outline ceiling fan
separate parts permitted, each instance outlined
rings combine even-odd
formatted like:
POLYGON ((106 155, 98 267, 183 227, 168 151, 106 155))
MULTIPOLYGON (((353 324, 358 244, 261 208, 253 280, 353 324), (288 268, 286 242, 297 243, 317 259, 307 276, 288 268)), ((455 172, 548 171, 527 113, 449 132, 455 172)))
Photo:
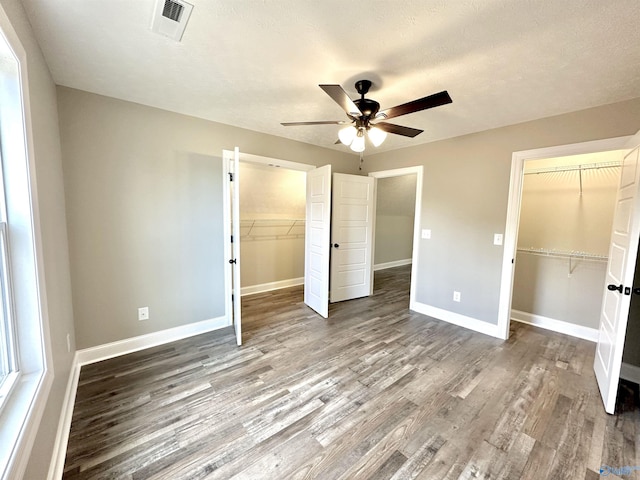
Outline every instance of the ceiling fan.
POLYGON ((373 83, 368 80, 360 80, 355 83, 356 90, 362 97, 353 101, 339 84, 323 84, 319 85, 346 113, 350 120, 340 121, 287 122, 280 125, 287 126, 316 125, 334 124, 339 125, 348 125, 339 131, 339 140, 335 143, 342 143, 350 146, 354 152, 363 152, 365 148, 365 134, 376 147, 382 144, 388 133, 400 135, 412 138, 423 132, 423 130, 402 126, 386 122, 388 119, 447 104, 453 102, 447 91, 437 93, 380 111, 380 104, 376 101, 365 97, 373 83))

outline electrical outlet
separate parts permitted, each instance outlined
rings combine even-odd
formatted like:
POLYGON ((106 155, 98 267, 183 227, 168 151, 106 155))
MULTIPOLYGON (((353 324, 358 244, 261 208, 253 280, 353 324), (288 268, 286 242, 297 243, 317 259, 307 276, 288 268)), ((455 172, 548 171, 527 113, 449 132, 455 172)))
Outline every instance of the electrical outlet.
POLYGON ((453 301, 458 302, 462 301, 461 300, 461 293, 457 291, 454 291, 453 294, 453 301))
POLYGON ((421 238, 424 239, 431 239, 431 230, 429 229, 423 229, 421 233, 421 238))
POLYGON ((148 320, 149 318, 149 307, 140 307, 142 308, 138 308, 138 320, 141 321, 148 320))

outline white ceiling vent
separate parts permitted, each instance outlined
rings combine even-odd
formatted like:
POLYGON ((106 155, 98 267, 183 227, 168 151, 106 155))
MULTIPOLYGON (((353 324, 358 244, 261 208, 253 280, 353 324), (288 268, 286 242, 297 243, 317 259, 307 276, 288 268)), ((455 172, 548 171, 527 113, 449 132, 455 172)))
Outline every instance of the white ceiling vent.
POLYGON ((180 0, 156 0, 156 4, 151 27, 152 31, 173 39, 177 41, 181 40, 194 5, 180 0))

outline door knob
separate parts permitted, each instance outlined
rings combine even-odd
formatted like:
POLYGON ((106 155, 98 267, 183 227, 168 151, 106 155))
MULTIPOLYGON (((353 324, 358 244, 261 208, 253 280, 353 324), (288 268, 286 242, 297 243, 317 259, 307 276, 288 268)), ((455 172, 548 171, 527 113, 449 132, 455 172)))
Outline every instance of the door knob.
POLYGON ((640 287, 637 287, 633 288, 633 293, 637 295, 640 295, 640 287))
POLYGON ((622 284, 618 286, 611 284, 610 283, 607 287, 609 291, 616 291, 616 290, 622 293, 623 287, 623 285, 622 284))
POLYGON ((336 242, 333 246, 335 247, 333 248, 339 248, 339 244, 337 243, 336 242))

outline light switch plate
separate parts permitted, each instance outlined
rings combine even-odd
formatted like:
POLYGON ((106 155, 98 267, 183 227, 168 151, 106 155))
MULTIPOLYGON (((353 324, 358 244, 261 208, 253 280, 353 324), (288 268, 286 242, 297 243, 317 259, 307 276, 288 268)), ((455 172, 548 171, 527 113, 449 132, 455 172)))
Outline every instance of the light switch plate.
POLYGON ((431 230, 429 229, 423 229, 421 233, 422 240, 423 239, 430 239, 431 237, 431 230))
POLYGON ((495 235, 494 233, 494 242, 493 240, 494 245, 502 245, 503 243, 503 234, 496 233, 495 235))

